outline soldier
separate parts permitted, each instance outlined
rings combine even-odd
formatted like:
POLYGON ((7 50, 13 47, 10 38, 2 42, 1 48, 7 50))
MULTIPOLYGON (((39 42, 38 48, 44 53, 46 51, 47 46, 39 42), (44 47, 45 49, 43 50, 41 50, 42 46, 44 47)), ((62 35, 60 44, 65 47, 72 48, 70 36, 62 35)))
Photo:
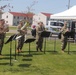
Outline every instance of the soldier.
POLYGON ((37 44, 36 48, 38 52, 38 50, 39 48, 41 52, 42 50, 43 38, 42 36, 41 38, 41 32, 45 30, 43 22, 39 22, 38 25, 37 27, 36 25, 36 44, 37 44))
POLYGON ((67 45, 67 36, 65 36, 65 33, 69 31, 67 27, 67 22, 65 20, 64 25, 61 30, 61 36, 62 48, 61 47, 62 51, 63 53, 67 45))
POLYGON ((9 27, 6 23, 5 25, 5 21, 6 20, 2 19, 0 21, 0 57, 2 54, 2 47, 3 49, 4 40, 6 32, 10 31, 9 30, 9 27))
POLYGON ((26 33, 27 35, 27 28, 25 26, 21 31, 21 29, 24 25, 22 20, 19 21, 18 29, 19 35, 23 36, 20 38, 19 37, 18 43, 17 52, 22 52, 22 48, 24 44, 25 36, 26 33))

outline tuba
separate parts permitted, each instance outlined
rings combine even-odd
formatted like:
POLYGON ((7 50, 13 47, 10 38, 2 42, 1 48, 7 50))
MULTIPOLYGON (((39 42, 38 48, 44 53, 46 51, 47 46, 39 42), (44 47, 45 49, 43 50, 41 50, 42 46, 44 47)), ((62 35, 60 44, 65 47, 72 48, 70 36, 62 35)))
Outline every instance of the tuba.
MULTIPOLYGON (((22 35, 21 33, 23 33, 21 31, 30 26, 30 24, 27 20, 23 26, 22 26, 20 30, 19 29, 17 34, 15 35, 19 36, 15 39, 19 39, 22 35)), ((25 37, 26 39, 26 34, 25 37)))
POLYGON ((19 31, 18 29, 19 33, 26 28, 26 30, 28 26, 29 28, 30 24, 28 21, 26 22, 25 23, 21 28, 19 31))
POLYGON ((26 22, 21 29, 22 31, 25 27, 26 28, 31 24, 28 22, 26 22))

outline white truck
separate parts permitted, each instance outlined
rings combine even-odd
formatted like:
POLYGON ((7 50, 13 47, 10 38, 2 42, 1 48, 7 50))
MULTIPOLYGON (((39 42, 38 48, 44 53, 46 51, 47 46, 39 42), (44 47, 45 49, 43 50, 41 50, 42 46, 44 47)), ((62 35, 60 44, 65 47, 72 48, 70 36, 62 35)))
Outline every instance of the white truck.
POLYGON ((48 23, 45 27, 45 28, 49 29, 47 30, 51 32, 50 36, 52 36, 52 34, 56 34, 57 35, 60 31, 60 30, 64 24, 62 21, 48 21, 48 23))

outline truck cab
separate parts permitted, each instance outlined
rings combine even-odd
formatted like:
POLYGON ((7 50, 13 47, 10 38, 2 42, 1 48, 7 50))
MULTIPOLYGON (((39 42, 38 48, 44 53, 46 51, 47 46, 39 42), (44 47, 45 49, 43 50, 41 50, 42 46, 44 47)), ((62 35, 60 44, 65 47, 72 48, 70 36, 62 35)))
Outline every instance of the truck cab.
POLYGON ((61 21, 48 21, 48 25, 47 25, 44 27, 48 29, 47 30, 51 32, 51 37, 52 35, 52 34, 56 34, 57 35, 60 31, 60 30, 64 25, 65 24, 61 21))

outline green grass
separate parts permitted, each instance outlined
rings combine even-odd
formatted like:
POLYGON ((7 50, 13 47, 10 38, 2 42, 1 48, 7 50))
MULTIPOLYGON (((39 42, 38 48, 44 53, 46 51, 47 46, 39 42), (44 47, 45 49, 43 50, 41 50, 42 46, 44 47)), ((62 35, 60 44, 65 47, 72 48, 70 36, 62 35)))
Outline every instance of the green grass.
MULTIPOLYGON (((1 57, 0 58, 0 75, 76 75, 76 52, 72 52, 75 51, 76 51, 75 48, 76 50, 76 44, 71 44, 70 51, 71 51, 69 55, 68 53, 68 49, 66 47, 65 53, 62 53, 61 50, 61 44, 60 40, 57 40, 56 45, 56 52, 54 52, 54 40, 47 40, 46 45, 46 51, 44 55, 44 52, 36 52, 36 46, 35 42, 31 43, 31 52, 30 54, 32 55, 29 55, 28 48, 28 44, 24 44, 23 51, 23 53, 20 53, 19 57, 17 53, 17 61, 14 61, 15 57, 14 55, 15 51, 14 41, 11 43, 13 43, 12 48, 12 65, 11 67, 9 63, 10 61, 10 49, 9 51, 10 47, 9 48, 10 44, 10 43, 4 45, 2 54, 5 56, 1 57)), ((8 38, 5 39, 5 40, 6 41, 8 38)), ((44 46, 43 49, 44 51, 44 46)))
MULTIPOLYGON (((17 26, 10 26, 9 29, 13 30, 17 30, 17 26)), ((27 29, 31 30, 31 28, 29 26, 27 29)))
POLYGON ((14 34, 15 33, 7 33, 6 36, 10 36, 14 34))
POLYGON ((14 30, 18 29, 17 28, 17 26, 10 26, 9 29, 14 30))

